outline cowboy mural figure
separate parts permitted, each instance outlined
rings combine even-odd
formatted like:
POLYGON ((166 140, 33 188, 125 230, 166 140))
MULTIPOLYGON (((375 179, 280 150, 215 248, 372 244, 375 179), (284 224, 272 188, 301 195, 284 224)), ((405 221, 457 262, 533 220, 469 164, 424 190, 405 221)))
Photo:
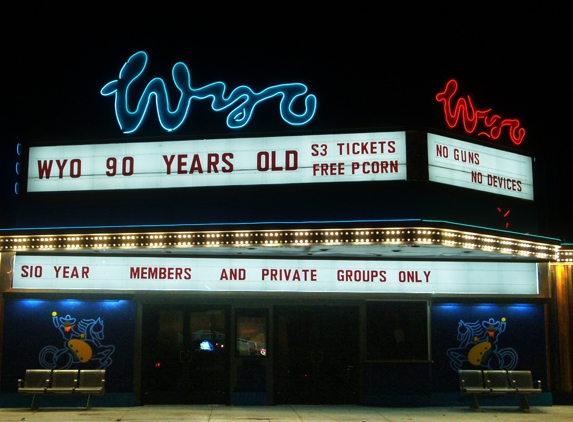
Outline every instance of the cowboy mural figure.
POLYGON ((79 322, 68 314, 63 317, 58 316, 57 311, 52 312, 52 323, 60 332, 64 341, 63 347, 58 349, 56 346, 50 345, 43 348, 40 352, 39 359, 41 366, 47 369, 65 369, 69 368, 74 364, 83 364, 91 362, 91 366, 95 365, 98 369, 104 369, 110 365, 113 361, 111 357, 115 350, 115 346, 101 344, 105 338, 104 331, 104 322, 99 317, 96 319, 81 319, 79 322))
POLYGON ((499 369, 506 370, 511 370, 515 368, 518 362, 518 353, 512 348, 499 348, 498 343, 499 337, 501 333, 505 332, 507 326, 506 317, 495 321, 493 317, 488 320, 469 322, 459 321, 457 333, 458 346, 447 350, 447 355, 450 359, 450 367, 456 371, 461 369, 474 368, 481 368, 491 370, 499 369))

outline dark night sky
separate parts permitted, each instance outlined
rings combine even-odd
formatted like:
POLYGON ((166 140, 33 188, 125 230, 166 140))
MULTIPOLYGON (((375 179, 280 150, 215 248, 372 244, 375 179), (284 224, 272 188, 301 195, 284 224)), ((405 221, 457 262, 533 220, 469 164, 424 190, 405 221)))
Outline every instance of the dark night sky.
MULTIPOLYGON (((171 66, 180 60, 189 66, 194 88, 222 80, 230 89, 244 84, 256 91, 284 82, 304 82, 318 99, 317 117, 301 130, 310 133, 328 133, 352 130, 405 128, 447 130, 440 105, 433 98, 451 77, 459 80, 461 96, 471 94, 476 104, 503 116, 518 118, 528 133, 519 150, 533 155, 538 162, 542 190, 536 191, 543 234, 573 240, 573 226, 568 220, 573 207, 569 171, 573 148, 569 139, 572 88, 567 60, 572 50, 572 29, 565 10, 482 6, 478 9, 435 3, 420 9, 412 2, 402 6, 384 6, 384 1, 374 9, 365 6, 316 8, 296 7, 293 3, 283 9, 241 9, 185 7, 183 11, 156 5, 150 10, 120 10, 116 7, 99 10, 53 8, 6 10, 3 34, 2 178, 11 185, 14 145, 85 141, 128 141, 135 138, 121 134, 115 118, 111 98, 99 95, 104 84, 116 78, 122 65, 134 53, 144 49, 150 57, 144 78, 158 76, 171 83, 171 66)), ((136 137, 229 137, 265 134, 289 134, 298 131, 277 117, 277 105, 258 106, 249 125, 238 131, 229 130, 224 123, 227 114, 211 112, 208 102, 194 102, 184 126, 172 136, 160 130, 155 116, 150 115, 136 137)), ((502 148, 513 148, 507 136, 496 141, 502 148)))

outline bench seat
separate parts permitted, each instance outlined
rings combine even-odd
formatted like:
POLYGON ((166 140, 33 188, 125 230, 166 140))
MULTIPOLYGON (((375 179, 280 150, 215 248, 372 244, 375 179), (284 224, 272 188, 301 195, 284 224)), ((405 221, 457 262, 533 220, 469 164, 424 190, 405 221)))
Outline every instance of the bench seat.
POLYGON ((497 396, 514 395, 520 397, 520 404, 519 408, 525 412, 530 412, 530 407, 526 396, 531 396, 542 392, 541 385, 541 381, 537 381, 537 387, 534 386, 531 371, 479 370, 458 370, 459 380, 460 392, 471 397, 470 407, 477 411, 481 411, 477 399, 477 395, 492 396, 497 396))
POLYGON ((25 395, 33 395, 31 406, 32 409, 37 409, 35 400, 37 395, 88 395, 86 409, 91 409, 91 397, 94 395, 103 395, 105 392, 105 370, 43 370, 31 369, 26 371, 25 380, 18 379, 18 392, 25 395))

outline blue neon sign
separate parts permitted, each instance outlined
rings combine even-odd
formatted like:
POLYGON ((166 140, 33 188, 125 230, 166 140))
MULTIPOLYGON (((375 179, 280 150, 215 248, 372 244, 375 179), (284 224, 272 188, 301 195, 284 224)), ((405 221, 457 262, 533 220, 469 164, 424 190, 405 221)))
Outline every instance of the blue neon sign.
POLYGON ((226 122, 229 128, 236 129, 244 127, 250 120, 254 109, 257 104, 270 98, 281 96, 280 105, 280 112, 282 119, 291 125, 304 125, 313 118, 316 110, 316 97, 310 93, 305 96, 305 111, 301 114, 295 113, 292 109, 294 101, 306 94, 307 88, 304 84, 298 83, 283 84, 269 87, 257 93, 247 86, 239 86, 232 91, 229 96, 225 97, 226 85, 222 82, 216 82, 197 89, 191 87, 191 77, 188 67, 182 62, 175 63, 172 70, 173 81, 180 93, 180 98, 175 109, 171 108, 165 83, 162 78, 154 78, 147 84, 133 112, 128 106, 128 92, 131 84, 142 75, 147 63, 147 54, 141 51, 132 55, 120 70, 119 78, 108 83, 101 89, 101 94, 105 96, 115 95, 115 111, 120 128, 125 134, 136 132, 145 117, 153 96, 154 97, 160 125, 167 131, 174 131, 182 125, 188 115, 192 99, 200 100, 211 98, 211 108, 217 112, 230 109, 226 122))

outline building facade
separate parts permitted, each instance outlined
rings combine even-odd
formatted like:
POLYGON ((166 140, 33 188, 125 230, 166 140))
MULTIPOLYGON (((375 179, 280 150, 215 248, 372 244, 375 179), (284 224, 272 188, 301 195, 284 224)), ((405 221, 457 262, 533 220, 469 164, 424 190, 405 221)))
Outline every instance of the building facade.
MULTIPOLYGON (((573 325, 570 245, 538 234, 532 157, 519 151, 519 126, 507 132, 516 146, 506 149, 470 136, 409 130, 203 139, 182 139, 170 134, 161 139, 23 146, 20 150, 22 166, 15 224, 0 231, 2 316, 0 388, 3 406, 26 402, 16 394, 16 382, 28 368, 106 368, 106 395, 100 398, 101 405, 137 405, 165 403, 271 404, 454 405, 466 400, 458 395, 458 369, 526 369, 541 381, 545 392, 536 398, 538 405, 566 399, 572 390, 571 335, 573 325)), ((307 100, 307 112, 297 115, 281 108, 284 120, 299 124, 311 114, 313 99, 307 100)), ((138 122, 118 113, 121 129, 136 131, 138 122)), ((120 96, 117 86, 108 84, 101 93, 120 96)), ((168 131, 175 116, 158 117, 168 131)), ((248 119, 248 106, 231 121, 248 119)), ((301 88, 292 83, 282 94, 301 88)), ((445 103, 451 96, 447 88, 442 94, 445 103)))

